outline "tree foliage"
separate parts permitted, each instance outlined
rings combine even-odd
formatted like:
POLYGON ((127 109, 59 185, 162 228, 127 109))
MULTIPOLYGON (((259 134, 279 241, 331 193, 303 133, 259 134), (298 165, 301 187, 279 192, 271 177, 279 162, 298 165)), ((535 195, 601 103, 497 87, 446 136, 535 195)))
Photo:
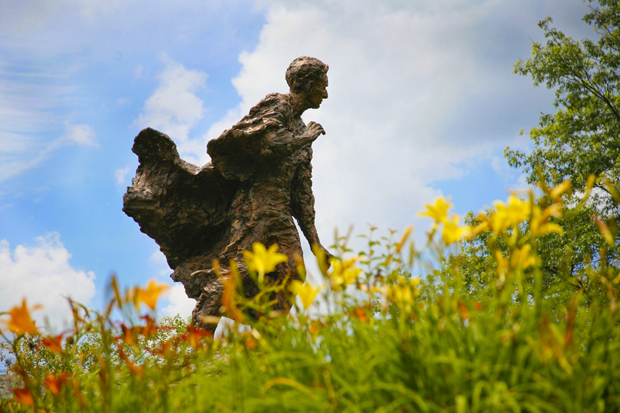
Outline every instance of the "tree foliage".
POLYGON ((531 57, 525 61, 521 60, 515 65, 515 73, 531 76, 535 85, 543 85, 556 90, 554 104, 557 109, 556 114, 542 114, 538 127, 530 129, 530 136, 534 144, 534 150, 528 155, 520 151, 507 149, 506 156, 511 166, 518 167, 524 166, 530 183, 534 183, 542 179, 554 186, 566 179, 570 179, 576 191, 585 192, 587 178, 593 173, 597 179, 594 186, 601 192, 593 194, 597 205, 607 213, 617 213, 618 203, 612 197, 612 190, 605 183, 606 179, 617 186, 620 176, 620 60, 620 9, 617 1, 601 0, 600 7, 591 6, 583 20, 594 27, 598 40, 587 39, 576 41, 553 27, 551 17, 538 23, 547 40, 546 44, 534 43, 531 57))
MULTIPOLYGON (((554 105, 558 110, 552 114, 542 114, 538 125, 528 132, 534 147, 530 154, 506 147, 505 156, 512 167, 524 169, 528 183, 540 186, 543 192, 568 180, 572 183, 572 190, 563 195, 567 208, 558 223, 565 231, 564 237, 554 233, 539 238, 539 251, 543 264, 545 287, 553 289, 558 279, 568 280, 579 289, 588 281, 583 270, 590 264, 601 267, 617 263, 620 252, 617 240, 620 197, 618 191, 620 180, 620 91, 620 7, 616 0, 603 0, 591 5, 583 20, 593 27, 594 39, 575 40, 552 26, 552 18, 547 18, 538 23, 547 41, 543 44, 534 41, 531 56, 516 63, 515 73, 531 77, 535 85, 543 85, 555 91, 554 105)), ((454 259, 474 265, 461 265, 471 280, 494 269, 494 261, 489 255, 489 234, 482 234, 463 245, 460 256, 454 259)), ((476 217, 471 213, 468 218, 471 225, 476 223, 476 217)), ((542 198, 541 203, 550 201, 542 198)))

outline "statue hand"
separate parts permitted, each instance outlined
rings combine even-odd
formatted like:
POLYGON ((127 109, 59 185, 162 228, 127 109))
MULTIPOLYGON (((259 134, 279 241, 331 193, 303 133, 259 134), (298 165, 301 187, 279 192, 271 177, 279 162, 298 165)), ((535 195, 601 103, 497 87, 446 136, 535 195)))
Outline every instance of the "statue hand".
POLYGON ((331 260, 333 257, 333 256, 326 248, 319 244, 319 247, 322 251, 323 252, 325 261, 326 269, 329 269, 331 266, 331 260))
POLYGON ((325 134, 325 132, 322 126, 318 123, 311 121, 307 126, 306 131, 303 136, 309 138, 313 141, 317 139, 321 134, 325 134))
POLYGON ((325 255, 327 263, 327 268, 330 268, 331 266, 331 260, 333 257, 333 256, 327 249, 323 248, 325 255))

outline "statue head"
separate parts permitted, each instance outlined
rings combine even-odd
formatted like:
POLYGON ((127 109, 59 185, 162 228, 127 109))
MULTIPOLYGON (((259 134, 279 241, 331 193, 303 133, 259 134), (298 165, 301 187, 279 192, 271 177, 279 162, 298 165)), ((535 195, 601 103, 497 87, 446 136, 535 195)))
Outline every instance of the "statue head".
POLYGON ((302 96, 309 108, 318 108, 323 99, 328 97, 326 89, 328 85, 327 72, 330 67, 318 59, 312 57, 302 56, 294 60, 289 66, 286 72, 285 78, 290 88, 291 94, 295 95, 302 96))

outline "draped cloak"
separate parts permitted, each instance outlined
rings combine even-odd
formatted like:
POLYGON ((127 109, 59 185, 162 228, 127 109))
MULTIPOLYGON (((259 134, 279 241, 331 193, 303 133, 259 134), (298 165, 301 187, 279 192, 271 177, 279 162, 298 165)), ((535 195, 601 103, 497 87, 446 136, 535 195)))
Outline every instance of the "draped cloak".
POLYGON ((276 279, 292 274, 295 279, 297 262, 302 256, 299 234, 293 220, 293 216, 311 244, 319 242, 315 227, 314 197, 311 190, 312 150, 309 143, 299 139, 307 128, 299 117, 294 117, 289 95, 270 94, 250 110, 249 114, 236 124, 208 143, 207 149, 212 161, 199 168, 180 159, 176 146, 168 136, 151 128, 144 129, 136 138, 132 150, 138 155, 139 163, 135 178, 124 197, 124 212, 138 222, 142 231, 157 241, 173 271, 171 279, 183 283, 188 297, 199 300, 193 314, 199 324, 202 316, 219 314, 223 284, 213 271, 213 260, 218 259, 225 274, 231 259, 235 261, 243 276, 244 291, 248 297, 258 292, 246 271, 242 251, 252 249, 253 242, 260 242, 268 247, 277 242, 280 251, 289 257, 288 262, 280 264, 270 277, 276 279))

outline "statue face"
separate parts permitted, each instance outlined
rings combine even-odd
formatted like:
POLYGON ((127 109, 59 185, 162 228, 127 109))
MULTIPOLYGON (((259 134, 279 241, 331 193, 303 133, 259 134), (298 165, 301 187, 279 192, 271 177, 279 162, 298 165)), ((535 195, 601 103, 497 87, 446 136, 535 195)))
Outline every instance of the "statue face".
POLYGON ((310 90, 306 97, 308 103, 308 107, 313 109, 319 108, 323 100, 328 98, 328 94, 326 89, 328 85, 328 80, 326 75, 320 82, 316 84, 314 88, 310 90))

